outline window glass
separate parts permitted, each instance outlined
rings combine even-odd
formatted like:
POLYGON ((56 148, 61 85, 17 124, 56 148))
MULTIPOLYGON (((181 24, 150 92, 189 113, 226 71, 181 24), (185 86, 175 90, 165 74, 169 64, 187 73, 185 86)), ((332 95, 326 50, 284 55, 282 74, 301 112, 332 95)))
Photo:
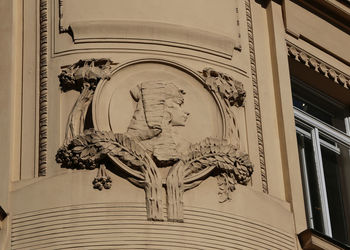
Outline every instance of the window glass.
POLYGON ((333 125, 333 120, 335 119, 334 115, 312 104, 305 100, 302 100, 299 96, 295 95, 294 97, 293 95, 293 105, 303 111, 330 125, 333 125))
MULTIPOLYGON (((310 196, 311 208, 310 214, 307 214, 308 218, 313 221, 311 226, 309 221, 309 226, 320 232, 324 231, 322 216, 321 211, 322 207, 320 201, 320 196, 318 186, 316 168, 314 160, 314 156, 313 151, 312 144, 311 140, 300 134, 297 134, 298 144, 299 149, 300 161, 301 165, 305 164, 306 170, 306 175, 308 188, 310 193, 308 195, 310 196)), ((306 184, 304 181, 304 190, 306 184)))
POLYGON ((329 211, 331 222, 333 237, 338 240, 342 242, 346 242, 347 238, 348 231, 346 225, 345 209, 344 204, 346 197, 343 195, 341 183, 341 169, 337 166, 339 166, 342 160, 342 156, 322 146, 321 147, 322 158, 327 194, 329 211))
POLYGON ((307 113, 325 123, 331 126, 344 132, 346 132, 345 124, 344 119, 349 116, 348 108, 344 105, 333 99, 327 96, 323 93, 311 87, 292 76, 292 83, 293 105, 297 108, 307 113))

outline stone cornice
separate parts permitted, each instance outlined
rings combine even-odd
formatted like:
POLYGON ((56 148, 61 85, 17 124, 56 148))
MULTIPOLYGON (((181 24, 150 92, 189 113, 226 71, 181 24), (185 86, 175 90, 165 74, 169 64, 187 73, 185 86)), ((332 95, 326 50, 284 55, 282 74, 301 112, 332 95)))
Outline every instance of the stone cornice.
POLYGON ((331 79, 336 83, 342 86, 348 90, 350 89, 350 76, 341 71, 329 64, 316 57, 300 48, 293 44, 287 41, 288 55, 295 60, 304 64, 308 67, 330 79, 331 79))
POLYGON ((344 30, 345 32, 350 33, 350 4, 345 1, 340 2, 336 0, 290 0, 296 3, 314 13, 333 24, 344 30))
MULTIPOLYGON (((350 33, 350 1, 348 0, 289 0, 305 8, 314 13, 333 24, 344 30, 345 32, 350 33)), ((260 0, 260 2, 263 6, 267 6, 270 1, 274 1, 280 4, 284 3, 280 0, 260 0)))

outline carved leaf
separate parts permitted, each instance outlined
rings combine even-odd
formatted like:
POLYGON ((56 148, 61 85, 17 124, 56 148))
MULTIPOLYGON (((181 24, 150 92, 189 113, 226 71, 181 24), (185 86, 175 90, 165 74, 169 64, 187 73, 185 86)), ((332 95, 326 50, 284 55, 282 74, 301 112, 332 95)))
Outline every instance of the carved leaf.
POLYGON ((84 134, 76 137, 67 145, 59 149, 56 156, 56 161, 62 164, 62 167, 71 168, 84 168, 93 169, 96 165, 96 161, 101 161, 101 157, 109 154, 113 157, 116 157, 130 167, 141 171, 140 167, 148 163, 147 161, 146 153, 141 146, 132 139, 122 134, 114 134, 110 131, 106 132, 96 131, 92 129, 84 131, 84 134))
POLYGON ((225 161, 224 158, 219 155, 216 155, 214 156, 217 161, 218 159, 218 162, 224 162, 225 161))
POLYGON ((96 88, 96 86, 100 79, 109 79, 111 70, 110 64, 113 62, 109 59, 101 58, 103 59, 98 59, 80 60, 76 63, 73 64, 67 68, 62 70, 61 74, 58 76, 60 81, 60 85, 61 89, 65 92, 71 90, 81 91, 83 83, 89 83, 89 88, 94 89, 96 88))
POLYGON ((111 131, 109 131, 105 133, 105 138, 110 141, 114 141, 115 140, 115 136, 113 132, 111 131))
POLYGON ((214 138, 207 138, 199 143, 190 146, 191 153, 190 151, 185 161, 189 166, 189 167, 194 173, 200 170, 210 166, 217 166, 219 169, 228 170, 231 168, 229 164, 233 164, 235 160, 232 156, 236 155, 236 148, 231 145, 229 145, 227 141, 214 138), (194 162, 200 162, 202 166, 199 168, 194 162))
POLYGON ((224 161, 228 164, 234 164, 234 159, 233 161, 232 156, 230 157, 226 155, 221 156, 223 157, 224 161))
POLYGON ((101 141, 97 141, 95 145, 100 148, 105 149, 107 149, 109 147, 110 143, 111 142, 101 141))
POLYGON ((215 167, 218 171, 217 179, 218 181, 220 203, 230 199, 230 193, 234 190, 237 183, 244 184, 248 183, 253 172, 253 168, 251 163, 247 154, 238 151, 236 147, 230 144, 225 140, 221 140, 214 138, 207 138, 199 143, 194 144, 190 146, 190 150, 185 161, 187 168, 186 173, 186 177, 192 180, 190 176, 201 176, 200 173, 206 173, 205 170, 209 167, 215 167))
POLYGON ((203 74, 206 78, 206 87, 220 97, 229 107, 234 105, 238 107, 243 106, 244 101, 246 94, 242 83, 234 79, 230 76, 226 74, 216 71, 211 68, 206 68, 203 70, 203 74))
POLYGON ((105 142, 104 138, 98 137, 100 136, 96 136, 92 138, 92 142, 93 144, 97 144, 98 146, 98 143, 103 142, 101 143, 105 143, 104 140, 105 142))
POLYGON ((81 159, 85 159, 90 156, 90 150, 92 149, 88 148, 86 148, 81 152, 80 157, 81 159))
POLYGON ((72 145, 77 146, 83 146, 87 145, 87 143, 85 139, 80 137, 80 136, 72 140, 72 145))
POLYGON ((131 160, 130 161, 131 165, 135 166, 140 167, 144 165, 141 161, 133 159, 131 160))
POLYGON ((111 153, 114 155, 118 155, 118 154, 122 149, 118 147, 115 147, 112 151, 111 149, 111 153))
POLYGON ((83 146, 77 146, 72 149, 72 150, 74 153, 78 153, 82 151, 85 147, 83 146))
POLYGON ((192 167, 194 172, 197 172, 202 169, 202 164, 198 161, 196 161, 192 163, 192 167))
POLYGON ((148 163, 145 162, 146 158, 146 153, 141 146, 138 145, 135 141, 123 134, 117 134, 116 133, 115 138, 118 144, 119 143, 122 150, 118 152, 116 152, 116 156, 117 156, 129 166, 138 167, 148 163))
POLYGON ((89 156, 95 156, 97 153, 97 149, 94 147, 90 147, 89 152, 89 156))
POLYGON ((118 155, 123 161, 130 161, 134 159, 134 157, 132 155, 131 156, 129 152, 125 151, 121 151, 118 155))

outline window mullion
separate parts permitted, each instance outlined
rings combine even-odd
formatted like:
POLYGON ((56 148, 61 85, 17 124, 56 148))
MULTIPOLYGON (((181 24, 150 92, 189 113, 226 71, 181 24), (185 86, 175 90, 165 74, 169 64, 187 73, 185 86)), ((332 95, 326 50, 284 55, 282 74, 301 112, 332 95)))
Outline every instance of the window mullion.
POLYGON ((301 140, 301 144, 299 148, 299 154, 301 159, 302 175, 304 186, 304 190, 303 188, 306 205, 308 219, 308 223, 310 228, 314 228, 314 224, 313 217, 312 207, 310 195, 310 189, 308 179, 307 167, 306 162, 305 145, 304 140, 304 136, 302 135, 300 136, 301 140))
POLYGON ((311 134, 314 153, 314 156, 316 168, 318 184, 322 209, 322 215, 324 227, 325 234, 331 237, 332 237, 332 232, 330 219, 329 212, 327 194, 326 188, 326 184, 324 174, 322 158, 320 141, 319 134, 319 129, 315 128, 311 130, 311 134))
POLYGON ((346 131, 346 134, 350 136, 350 117, 347 117, 344 119, 346 131))

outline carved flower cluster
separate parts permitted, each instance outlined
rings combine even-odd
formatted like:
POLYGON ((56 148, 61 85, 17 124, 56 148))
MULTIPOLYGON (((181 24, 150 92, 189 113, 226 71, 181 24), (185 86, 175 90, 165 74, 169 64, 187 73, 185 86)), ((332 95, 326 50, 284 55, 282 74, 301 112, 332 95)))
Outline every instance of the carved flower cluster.
POLYGON ((239 107, 243 105, 246 94, 245 90, 243 89, 243 85, 240 81, 235 80, 230 76, 226 74, 217 71, 211 68, 206 68, 203 70, 203 74, 206 78, 206 82, 207 86, 211 91, 218 92, 223 99, 231 106, 235 105, 239 107))
POLYGON ((61 89, 65 92, 71 90, 81 91, 84 87, 88 87, 94 91, 100 79, 110 79, 110 72, 111 66, 110 68, 111 61, 108 59, 91 59, 89 60, 81 60, 67 68, 62 70, 61 74, 58 76, 60 81, 60 85, 61 89))
POLYGON ((96 169, 96 159, 90 156, 94 155, 95 151, 93 147, 88 146, 85 138, 79 136, 73 140, 69 145, 64 146, 59 149, 56 155, 56 162, 61 164, 61 167, 65 168, 76 169, 96 169))
POLYGON ((103 188, 107 189, 110 189, 112 185, 112 181, 110 176, 107 175, 107 172, 105 167, 103 166, 102 165, 99 169, 97 176, 94 179, 92 183, 94 188, 100 190, 100 192, 103 188))

